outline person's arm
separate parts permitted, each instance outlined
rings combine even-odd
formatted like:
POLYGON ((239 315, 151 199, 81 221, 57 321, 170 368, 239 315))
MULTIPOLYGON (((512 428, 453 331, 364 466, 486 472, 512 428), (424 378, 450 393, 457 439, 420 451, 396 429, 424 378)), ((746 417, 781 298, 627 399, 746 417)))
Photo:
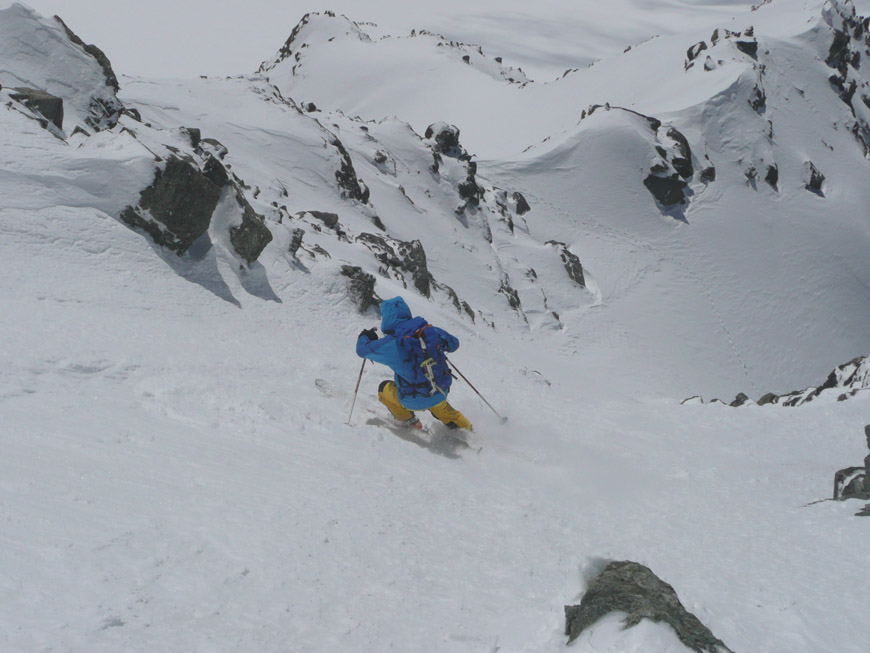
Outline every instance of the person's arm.
POLYGON ((390 354, 392 350, 388 345, 394 340, 389 336, 378 339, 374 329, 362 331, 359 335, 356 347, 356 351, 359 356, 382 364, 389 365, 390 354))
POLYGON ((444 330, 437 327, 433 327, 440 337, 442 348, 448 353, 455 352, 459 347, 459 342, 458 338, 444 330))

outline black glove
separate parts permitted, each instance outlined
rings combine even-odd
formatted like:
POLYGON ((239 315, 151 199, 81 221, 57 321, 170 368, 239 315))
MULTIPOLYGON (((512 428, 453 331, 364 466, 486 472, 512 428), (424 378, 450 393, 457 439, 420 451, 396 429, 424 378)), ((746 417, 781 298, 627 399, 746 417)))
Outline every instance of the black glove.
POLYGON ((370 341, 377 340, 378 336, 376 330, 373 328, 367 329, 360 332, 358 338, 365 337, 369 339, 370 341))

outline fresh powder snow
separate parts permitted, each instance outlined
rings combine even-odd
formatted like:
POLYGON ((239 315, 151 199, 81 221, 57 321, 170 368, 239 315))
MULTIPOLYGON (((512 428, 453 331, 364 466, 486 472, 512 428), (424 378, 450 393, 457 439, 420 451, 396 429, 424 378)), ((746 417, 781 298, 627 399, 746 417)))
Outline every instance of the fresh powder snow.
MULTIPOLYGON (((116 93, 104 64, 47 14, 18 2, 0 10, 0 573, 0 649, 11 651, 687 651, 670 627, 647 620, 628 630, 613 612, 567 645, 564 606, 578 604, 597 570, 609 561, 636 560, 673 587, 684 605, 733 651, 861 651, 869 639, 866 541, 870 522, 856 516, 862 502, 829 500, 834 472, 863 462, 870 404, 870 272, 869 99, 867 2, 792 0, 751 3, 623 2, 582 14, 565 2, 542 3, 538 20, 570 15, 585 35, 615 26, 608 41, 571 42, 567 25, 554 24, 547 48, 488 3, 463 26, 450 2, 413 29, 411 13, 388 18, 389 3, 295 16, 244 75, 131 77, 111 54, 120 88, 116 93), (377 309, 360 305, 360 287, 369 277, 376 297, 404 296, 413 312, 459 336, 461 347, 449 358, 508 422, 503 423, 461 378, 449 398, 475 424, 466 446, 422 413, 427 433, 396 431, 375 394, 390 370, 367 363, 353 404, 361 362, 354 350, 358 332, 380 324, 377 309), (146 191, 167 178, 171 162, 222 184, 208 227, 180 254, 154 242, 167 229, 146 191), (50 128, 18 88, 44 90, 65 102, 62 129, 50 128), (251 261, 238 246, 249 208, 273 238, 251 261), (811 402, 759 404, 762 395, 805 391, 811 402), (664 202, 645 184, 666 178, 681 201, 664 202), (739 391, 750 397, 742 407, 728 405, 739 391), (128 208, 146 221, 131 228, 128 208), (654 8, 658 22, 639 27, 654 8)), ((83 40, 104 47, 82 17, 66 22, 83 40)))

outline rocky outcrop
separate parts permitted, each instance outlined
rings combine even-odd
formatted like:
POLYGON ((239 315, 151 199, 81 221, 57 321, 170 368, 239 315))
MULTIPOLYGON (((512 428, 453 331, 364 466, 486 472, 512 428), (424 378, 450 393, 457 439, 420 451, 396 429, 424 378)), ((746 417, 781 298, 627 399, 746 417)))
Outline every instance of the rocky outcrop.
POLYGON ((157 169, 152 184, 141 192, 138 205, 126 207, 120 214, 120 219, 130 226, 145 231, 157 244, 183 255, 195 241, 208 231, 211 221, 225 188, 232 189, 241 217, 240 223, 229 227, 229 240, 234 250, 249 264, 256 260, 272 237, 261 216, 254 211, 235 182, 216 158, 206 154, 206 160, 201 168, 192 157, 170 156, 164 167, 157 169))
POLYGON ((870 156, 870 85, 865 75, 861 75, 861 65, 870 54, 870 19, 857 15, 853 3, 832 2, 823 14, 832 31, 832 39, 824 62, 835 72, 828 78, 832 88, 849 110, 850 114, 847 126, 861 147, 865 156, 870 156))
POLYGON ((464 166, 464 178, 456 184, 456 189, 460 199, 464 200, 464 205, 457 209, 457 213, 461 214, 469 207, 478 208, 485 194, 485 189, 476 181, 477 165, 459 141, 460 131, 458 127, 444 122, 436 122, 428 126, 424 134, 425 138, 432 142, 430 146, 433 151, 433 165, 429 168, 433 174, 439 174, 443 161, 442 156, 457 160, 464 166))
MULTIPOLYGON (((870 453, 864 458, 864 465, 845 468, 837 471, 834 478, 833 499, 840 501, 850 499, 870 500, 870 453)), ((868 449, 870 449, 870 423, 864 427, 864 433, 868 449)), ((870 503, 856 515, 861 516, 870 516, 870 503)))
POLYGON ((58 129, 62 131, 63 127, 64 110, 62 98, 53 95, 45 91, 23 87, 10 89, 10 99, 20 102, 26 106, 39 114, 58 129))
POLYGON ((459 140, 460 132, 459 128, 444 122, 438 122, 429 125, 425 131, 424 135, 426 139, 431 139, 435 141, 434 152, 453 158, 459 158, 467 155, 466 151, 462 147, 459 140))
POLYGON ((334 173, 343 197, 359 201, 364 204, 368 203, 370 195, 370 191, 362 180, 358 178, 350 156, 347 150, 338 138, 332 138, 330 142, 339 152, 341 160, 340 169, 334 173))
POLYGON ((411 283, 417 291, 429 299, 431 292, 432 276, 427 267, 425 250, 419 240, 407 242, 389 237, 366 233, 362 233, 356 238, 370 250, 381 264, 381 274, 399 279, 407 288, 409 277, 411 283))
POLYGON ((91 44, 87 44, 74 33, 59 16, 55 15, 54 18, 64 29, 69 39, 84 50, 88 54, 94 58, 100 66, 105 77, 105 83, 117 93, 120 89, 119 84, 110 61, 103 51, 95 45, 91 44))
POLYGON ((230 227, 229 233, 231 246, 249 265, 257 259, 273 237, 270 231, 266 226, 263 217, 256 213, 241 193, 237 192, 235 198, 242 210, 241 224, 230 227))
POLYGON ((688 184, 676 172, 666 176, 662 176, 652 171, 643 181, 644 185, 654 197, 658 203, 665 207, 670 207, 685 203, 686 198, 685 194, 688 184))
POLYGON ((562 260, 568 275, 571 280, 581 287, 586 287, 582 265, 578 257, 569 250, 568 246, 564 243, 556 241, 548 241, 547 244, 556 247, 562 260))
POLYGON ((569 643, 574 641, 581 633, 605 615, 614 612, 627 614, 623 621, 626 628, 633 627, 645 619, 658 623, 663 622, 669 625, 683 644, 694 652, 722 653, 731 650, 682 605, 673 587, 658 578, 648 567, 632 561, 610 562, 591 582, 579 605, 565 606, 566 628, 569 643))
POLYGON ((811 161, 806 161, 804 165, 804 176, 803 174, 805 188, 810 191, 824 197, 823 187, 825 179, 825 177, 816 167, 811 161))
MULTIPOLYGON (((787 407, 799 406, 822 397, 829 397, 838 401, 843 401, 870 389, 870 356, 856 358, 851 361, 836 368, 830 373, 824 383, 819 386, 780 395, 770 392, 763 394, 755 403, 760 406, 771 404, 780 405, 787 407)), ((731 405, 739 406, 750 402, 744 393, 740 393, 731 405)))
POLYGON ((360 313, 365 313, 372 305, 376 305, 380 302, 376 298, 374 291, 376 281, 374 276, 364 271, 359 266, 342 265, 341 270, 341 274, 349 279, 347 287, 349 296, 354 303, 360 313))
POLYGON ((121 219, 131 227, 140 228, 150 235, 155 242, 181 255, 201 236, 207 231, 221 195, 221 187, 212 181, 192 162, 176 157, 172 157, 167 160, 165 167, 157 170, 152 184, 142 191, 137 207, 127 206, 120 215, 121 219))

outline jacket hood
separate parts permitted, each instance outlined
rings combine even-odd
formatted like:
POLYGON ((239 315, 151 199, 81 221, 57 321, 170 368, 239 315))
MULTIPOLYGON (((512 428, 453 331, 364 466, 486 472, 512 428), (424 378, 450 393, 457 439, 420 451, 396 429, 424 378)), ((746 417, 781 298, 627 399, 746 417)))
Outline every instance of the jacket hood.
POLYGON ((404 300, 400 297, 396 297, 391 299, 385 300, 380 304, 381 316, 382 314, 381 330, 387 334, 392 334, 397 326, 403 322, 410 319, 412 315, 408 306, 404 300))

